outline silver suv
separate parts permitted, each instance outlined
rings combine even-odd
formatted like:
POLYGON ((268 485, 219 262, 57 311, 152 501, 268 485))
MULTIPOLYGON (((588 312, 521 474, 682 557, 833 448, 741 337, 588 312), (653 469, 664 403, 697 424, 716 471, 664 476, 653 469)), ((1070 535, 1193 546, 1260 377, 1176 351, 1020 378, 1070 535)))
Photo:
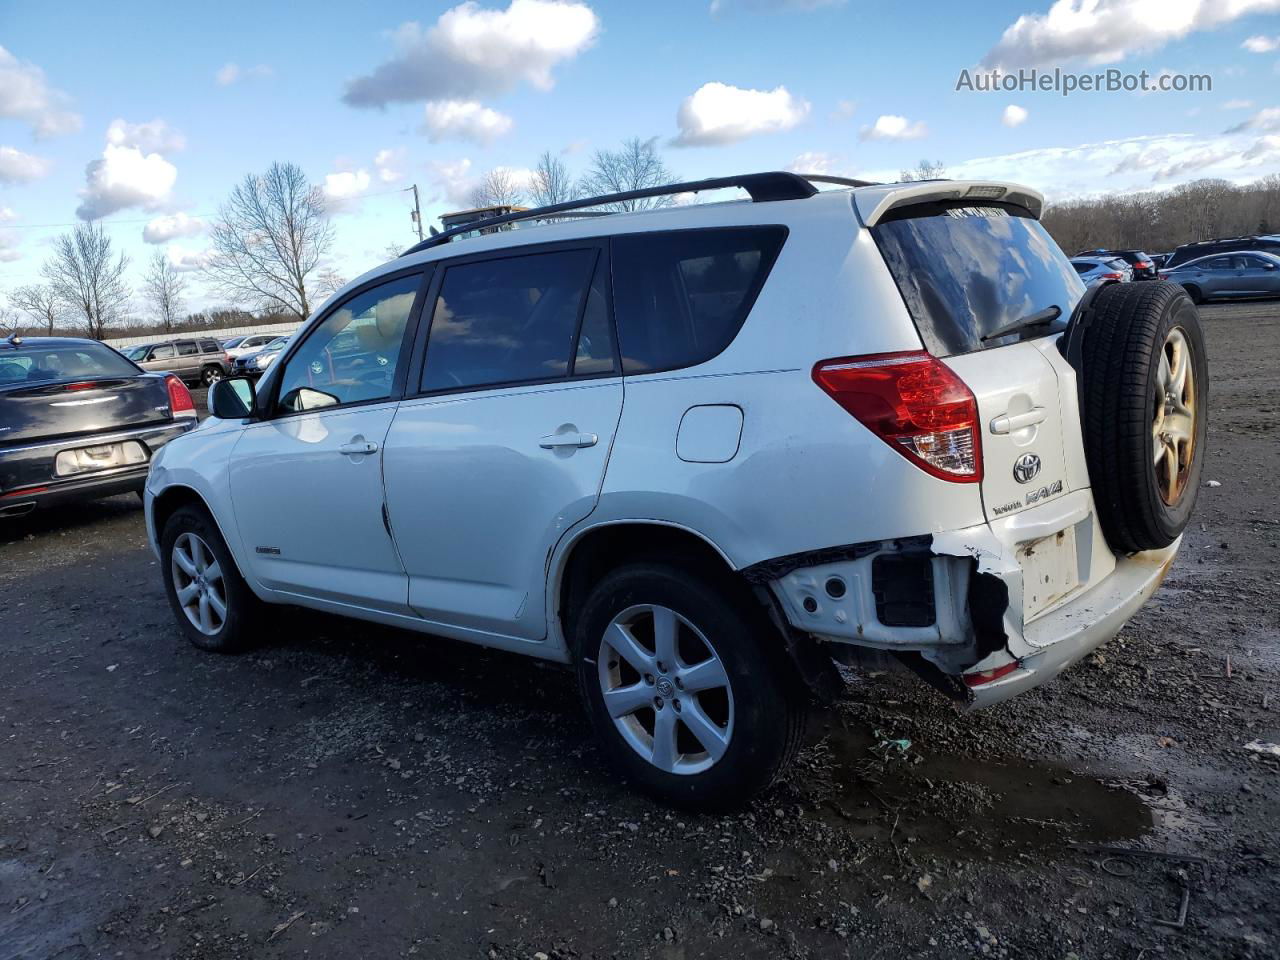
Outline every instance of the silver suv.
POLYGON ((150 343, 124 349, 125 356, 146 370, 172 373, 189 383, 199 383, 207 387, 231 373, 232 362, 218 340, 210 338, 185 338, 150 343))

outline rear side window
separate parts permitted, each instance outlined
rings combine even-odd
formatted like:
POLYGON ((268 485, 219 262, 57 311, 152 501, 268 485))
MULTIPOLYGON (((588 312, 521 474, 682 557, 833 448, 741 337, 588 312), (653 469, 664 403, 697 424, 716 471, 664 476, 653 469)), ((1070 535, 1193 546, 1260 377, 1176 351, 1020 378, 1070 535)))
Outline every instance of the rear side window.
POLYGON ((199 352, 196 343, 191 341, 179 341, 177 344, 178 354, 181 356, 188 356, 195 355, 199 352))
POLYGON ((598 372, 597 352, 607 350, 611 360, 612 348, 589 335, 586 354, 575 346, 589 296, 598 250, 593 247, 454 264, 446 268, 432 315, 421 385, 423 391, 450 390, 555 379, 568 376, 576 359, 579 373, 598 372))
POLYGON ((217 352, 221 352, 221 346, 215 341, 201 341, 201 350, 206 353, 217 352))
POLYGON ((972 205, 952 202, 912 205, 891 213, 871 231, 928 351, 937 357, 956 355, 1016 342, 1020 334, 992 339, 991 334, 1055 306, 1061 311, 1055 326, 1033 328, 1036 336, 1062 329, 1085 289, 1074 267, 1038 221, 1022 208, 1008 204, 972 205))
POLYGON ((611 240, 611 258, 614 287, 614 310, 624 373, 645 373, 691 366, 713 358, 727 347, 739 331, 769 273, 786 238, 786 228, 778 226, 645 233, 619 236, 611 240))

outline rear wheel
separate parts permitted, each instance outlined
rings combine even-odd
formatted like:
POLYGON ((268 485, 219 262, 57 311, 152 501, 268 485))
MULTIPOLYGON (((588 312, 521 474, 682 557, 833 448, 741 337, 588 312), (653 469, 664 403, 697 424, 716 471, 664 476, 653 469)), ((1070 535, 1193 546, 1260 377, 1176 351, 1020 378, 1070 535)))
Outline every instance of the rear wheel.
POLYGON ((216 365, 208 365, 202 370, 201 381, 204 386, 208 387, 224 377, 224 372, 222 368, 216 365))
POLYGON ((226 653, 239 652, 249 646, 253 625, 259 620, 263 605, 244 582, 214 523, 205 511, 197 507, 187 506, 176 510, 166 523, 161 539, 162 567, 167 596, 179 626, 194 645, 207 650, 226 653))
POLYGON ((699 809, 721 810, 738 807, 774 780, 799 746, 808 712, 806 698, 781 655, 781 642, 764 616, 734 584, 665 564, 649 563, 627 566, 607 574, 592 590, 575 620, 578 678, 595 729, 612 763, 627 779, 663 801, 699 809))
POLYGON ((1083 343, 1083 387, 1086 455, 1100 523, 1111 547, 1126 553, 1161 548, 1173 542, 1187 525, 1196 500, 1203 466, 1207 422, 1208 382, 1207 357, 1197 311, 1181 288, 1172 283, 1113 286, 1100 291, 1094 303, 1095 316, 1083 343))

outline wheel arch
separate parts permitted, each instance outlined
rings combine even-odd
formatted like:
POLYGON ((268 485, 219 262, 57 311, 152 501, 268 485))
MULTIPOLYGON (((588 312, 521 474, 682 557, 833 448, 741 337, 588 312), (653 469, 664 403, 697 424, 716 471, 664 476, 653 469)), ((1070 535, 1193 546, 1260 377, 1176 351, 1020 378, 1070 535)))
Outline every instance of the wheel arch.
POLYGON ((705 534, 677 522, 648 518, 604 520, 576 532, 562 544, 552 557, 548 573, 548 603, 550 626, 566 653, 571 652, 574 613, 589 589, 593 578, 624 563, 642 559, 670 559, 674 556, 697 567, 725 577, 736 576, 736 569, 723 549, 705 534))
POLYGON ((215 526, 240 575, 254 593, 261 597, 263 593, 246 565, 238 555, 236 539, 228 535, 227 530, 205 496, 195 488, 184 483, 174 483, 153 495, 150 506, 150 526, 153 531, 155 552, 159 555, 165 525, 175 512, 186 506, 196 506, 207 514, 215 526))

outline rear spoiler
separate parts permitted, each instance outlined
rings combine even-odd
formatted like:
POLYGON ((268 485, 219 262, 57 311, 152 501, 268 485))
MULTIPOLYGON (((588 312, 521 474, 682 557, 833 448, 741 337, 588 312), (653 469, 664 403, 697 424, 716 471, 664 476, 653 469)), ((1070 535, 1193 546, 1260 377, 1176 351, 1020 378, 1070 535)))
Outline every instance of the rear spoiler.
POLYGON ((999 181, 959 180, 931 180, 863 187, 854 192, 854 203, 864 225, 868 227, 876 225, 889 211, 908 205, 947 200, 994 200, 1015 204, 1025 208, 1038 220, 1044 207, 1043 195, 1034 189, 1015 183, 999 181))

